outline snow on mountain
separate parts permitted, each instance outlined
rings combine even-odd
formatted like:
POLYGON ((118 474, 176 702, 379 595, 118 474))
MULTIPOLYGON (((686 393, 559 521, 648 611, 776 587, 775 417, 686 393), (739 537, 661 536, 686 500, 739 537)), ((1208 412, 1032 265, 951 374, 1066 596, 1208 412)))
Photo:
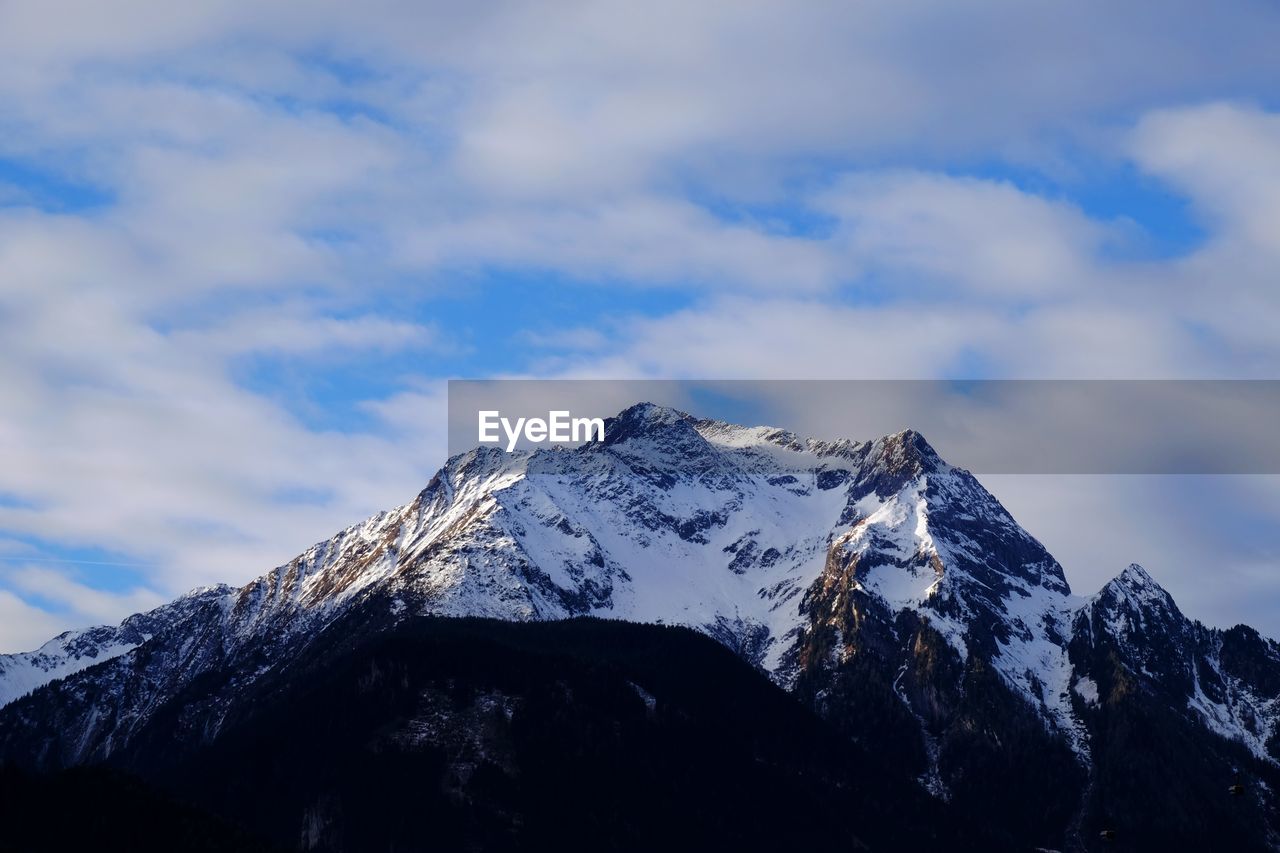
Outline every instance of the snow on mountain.
POLYGON ((1280 660, 1280 645, 1241 625, 1221 632, 1186 619, 1170 595, 1140 566, 1133 563, 1081 606, 1076 633, 1082 641, 1113 651, 1128 673, 1167 699, 1171 705, 1182 705, 1209 730, 1247 746, 1255 755, 1274 762, 1280 759, 1280 660))
POLYGON ((195 602, 226 597, 233 591, 231 587, 220 586, 197 589, 173 602, 146 613, 128 617, 118 626, 100 626, 78 631, 68 631, 49 641, 35 651, 0 656, 0 708, 53 680, 67 677, 88 668, 124 655, 151 639, 157 626, 171 622, 195 602))
POLYGON ((120 639, 120 630, 107 627, 99 627, 81 631, 65 632, 32 652, 0 656, 0 706, 7 704, 52 680, 62 678, 99 663, 115 658, 136 648, 149 637, 139 636, 132 642, 120 639))
POLYGON ((394 623, 421 614, 488 616, 511 620, 552 619, 584 614, 692 626, 724 642, 788 688, 815 659, 810 646, 823 629, 839 638, 827 653, 838 663, 878 636, 900 697, 922 724, 941 713, 898 614, 906 613, 942 637, 958 661, 983 660, 1083 762, 1089 761, 1089 734, 1080 712, 1099 703, 1099 681, 1079 649, 1105 642, 1118 648, 1127 664, 1167 690, 1214 731, 1241 741, 1269 761, 1280 708, 1237 658, 1261 655, 1280 671, 1280 655, 1271 641, 1214 632, 1190 623, 1145 572, 1133 566, 1091 599, 1073 597, 1059 565, 968 472, 944 463, 919 434, 910 430, 871 441, 820 441, 765 427, 740 427, 642 403, 607 421, 605 443, 511 453, 484 447, 451 458, 413 502, 342 531, 240 589, 207 589, 114 627, 63 635, 36 652, 0 658, 0 706, 47 682, 101 663, 90 675, 125 686, 111 723, 98 720, 77 761, 109 749, 155 706, 207 667, 237 663, 243 679, 284 662, 324 626, 361 606, 394 623), (163 643, 166 650, 139 661, 135 654, 163 643))

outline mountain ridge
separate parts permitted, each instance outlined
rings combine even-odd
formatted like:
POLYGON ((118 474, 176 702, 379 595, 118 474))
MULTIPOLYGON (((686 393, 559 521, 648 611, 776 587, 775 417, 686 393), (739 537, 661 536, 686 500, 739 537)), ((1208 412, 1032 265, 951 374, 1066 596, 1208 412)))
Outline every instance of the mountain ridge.
MULTIPOLYGON (((35 685, 35 693, 60 699, 13 701, 4 673, 19 670, 30 686, 41 662, 15 655, 0 660, 0 755, 47 767, 106 760, 145 727, 149 712, 188 690, 204 671, 233 673, 201 700, 213 708, 232 706, 249 684, 300 655, 310 639, 357 607, 376 625, 394 626, 418 616, 471 616, 529 622, 587 615, 689 626, 717 639, 868 748, 883 748, 859 716, 866 707, 900 740, 882 757, 915 767, 920 784, 940 799, 990 798, 999 783, 976 786, 964 781, 1009 757, 1001 735, 1014 736, 1070 779, 1071 798, 1043 788, 1028 768, 1027 812, 1049 811, 1065 833, 1090 807, 1091 781, 1111 758, 1097 754, 1109 708, 1137 694, 1187 736, 1205 737, 1205 767, 1240 766, 1242 748, 1251 774, 1270 773, 1280 759, 1280 645, 1246 629, 1214 630, 1187 619, 1148 573, 1133 563, 1092 596, 1073 596, 1061 566, 969 472, 949 466, 914 429, 867 441, 818 441, 768 427, 744 427, 639 403, 605 422, 607 441, 577 448, 506 452, 486 447, 453 456, 411 502, 353 525, 239 589, 214 588, 168 605, 178 617, 147 635, 104 634, 100 654, 57 655, 77 638, 44 653, 52 685, 35 685)), ((1258 807, 1274 835, 1275 811, 1269 788, 1258 775, 1258 807)), ((202 737, 217 739, 218 713, 201 715, 202 737)), ((1028 819, 1027 838, 1041 831, 1028 819)))

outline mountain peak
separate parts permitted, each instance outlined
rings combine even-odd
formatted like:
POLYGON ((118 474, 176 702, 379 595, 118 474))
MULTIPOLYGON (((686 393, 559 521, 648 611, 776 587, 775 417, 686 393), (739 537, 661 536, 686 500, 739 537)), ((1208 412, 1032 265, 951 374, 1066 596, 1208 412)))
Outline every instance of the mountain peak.
POLYGON ((1139 611, 1161 611, 1180 614, 1170 594, 1139 564, 1131 563, 1118 575, 1106 584, 1095 597, 1095 599, 1117 603, 1126 603, 1139 611))
POLYGON ((634 404, 625 409, 615 416, 618 421, 629 423, 643 423, 655 425, 671 424, 680 421, 691 420, 693 416, 674 408, 645 401, 634 404))
POLYGON ((1107 586, 1119 587, 1127 592, 1143 594, 1164 594, 1164 590, 1145 568, 1137 563, 1130 563, 1124 570, 1109 582, 1107 586))
POLYGON ((904 452, 917 458, 941 461, 937 453, 921 433, 912 428, 908 428, 884 437, 885 445, 899 448, 904 452))
POLYGON ((941 458, 920 432, 909 428, 882 437, 872 442, 870 452, 872 457, 895 468, 910 464, 917 466, 924 470, 933 470, 944 463, 941 458))
POLYGON ((1135 588, 1159 586, 1153 577, 1138 563, 1130 563, 1114 580, 1135 588))
POLYGON ((879 496, 885 497, 898 491, 908 483, 923 475, 934 473, 945 468, 946 464, 918 431, 907 429, 896 433, 884 436, 865 445, 866 450, 864 475, 879 496))
POLYGON ((694 418, 689 414, 670 407, 662 406, 649 402, 640 402, 625 409, 615 416, 605 420, 605 443, 611 445, 620 443, 636 436, 649 435, 665 432, 674 427, 693 431, 694 418))

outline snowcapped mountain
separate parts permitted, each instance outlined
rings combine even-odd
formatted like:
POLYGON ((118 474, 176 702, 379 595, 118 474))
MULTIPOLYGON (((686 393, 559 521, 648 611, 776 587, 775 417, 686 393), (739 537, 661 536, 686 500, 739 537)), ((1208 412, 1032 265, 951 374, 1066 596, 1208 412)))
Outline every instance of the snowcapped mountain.
POLYGON ((160 708, 189 720, 191 737, 215 741, 222 716, 249 684, 286 667, 329 625, 372 632, 426 615, 483 616, 525 622, 588 615, 690 626, 720 641, 813 707, 851 738, 910 768, 932 794, 983 809, 1009 784, 1029 838, 1056 820, 1060 839, 1079 832, 1083 816, 1102 821, 1115 737, 1108 714, 1138 696, 1181 734, 1206 742, 1203 773, 1260 774, 1252 794, 1274 840, 1275 808, 1263 777, 1280 763, 1280 647, 1244 626, 1221 632, 1191 622, 1144 570, 1133 565, 1091 598, 1073 596, 1058 562, 969 473, 949 465, 913 430, 865 442, 808 440, 777 429, 740 427, 642 403, 606 422, 607 441, 577 448, 508 453, 485 447, 452 458, 412 502, 343 531, 243 587, 204 589, 118 626, 64 635, 32 654, 0 656, 0 754, 50 767, 108 759, 140 735, 160 708))
POLYGON ((232 591, 230 587, 221 586, 197 589, 170 603, 148 612, 131 616, 117 626, 100 626, 84 630, 66 632, 52 639, 35 651, 0 656, 0 708, 53 680, 65 678, 87 668, 126 654, 151 639, 162 627, 185 623, 193 611, 198 611, 202 602, 222 599, 232 591))
POLYGON ((1184 707, 1193 718, 1215 733, 1243 745, 1259 757, 1274 763, 1280 755, 1280 646, 1245 625, 1218 632, 1185 618, 1167 591, 1163 590, 1140 565, 1132 564, 1078 610, 1073 631, 1073 657, 1078 663, 1073 689, 1091 706, 1098 703, 1097 686, 1088 674, 1102 668, 1096 660, 1102 655, 1119 664, 1125 676, 1139 681, 1174 707, 1184 707))

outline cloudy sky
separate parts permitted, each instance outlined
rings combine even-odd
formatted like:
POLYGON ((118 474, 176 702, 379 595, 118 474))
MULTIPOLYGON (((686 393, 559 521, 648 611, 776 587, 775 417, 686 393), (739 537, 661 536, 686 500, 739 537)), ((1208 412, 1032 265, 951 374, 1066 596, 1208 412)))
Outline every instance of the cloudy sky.
MULTIPOLYGON (((758 378, 1280 378, 1280 8, 1271 2, 965 2, 335 3, 6 0, 0 21, 0 651, 32 647, 62 629, 113 620, 202 583, 245 581, 353 521, 411 498, 444 458, 444 378, 488 375, 758 378)), ((1273 479, 1003 478, 992 487, 1062 560, 1077 591, 1088 593, 1131 560, 1141 559, 1192 615, 1220 625, 1246 620, 1280 636, 1280 492, 1273 479)))

